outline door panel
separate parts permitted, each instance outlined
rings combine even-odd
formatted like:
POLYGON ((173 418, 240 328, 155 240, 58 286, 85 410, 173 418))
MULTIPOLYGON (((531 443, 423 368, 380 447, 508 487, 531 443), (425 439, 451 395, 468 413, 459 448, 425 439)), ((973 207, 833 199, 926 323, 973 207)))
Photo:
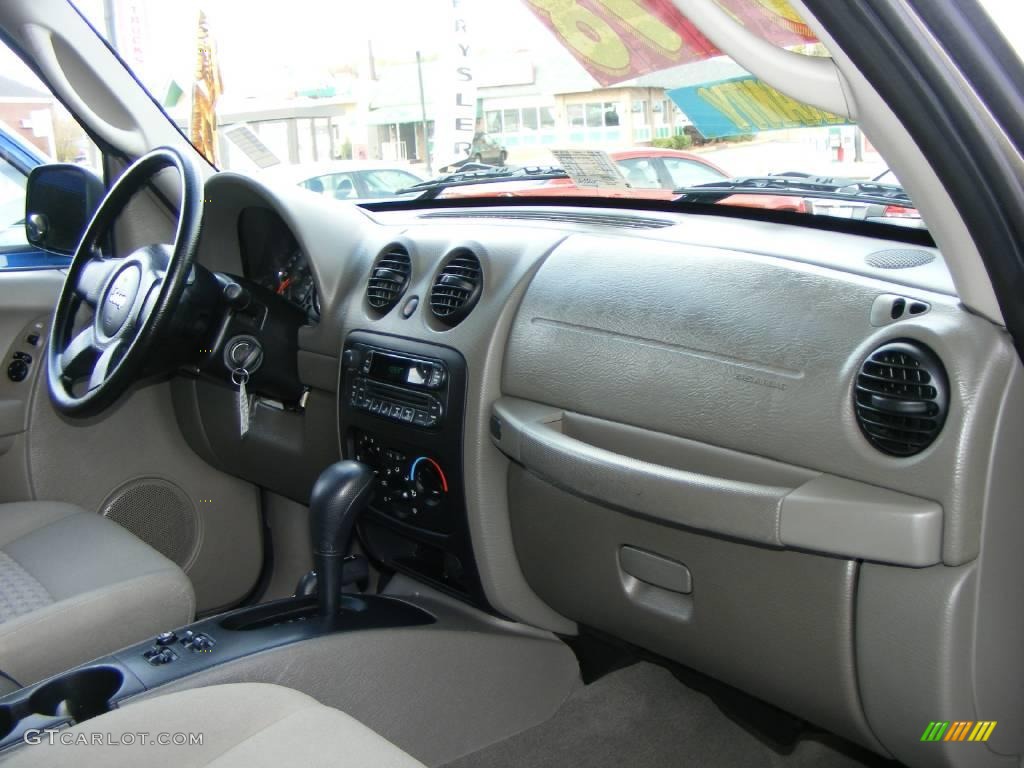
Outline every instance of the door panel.
POLYGON ((40 369, 50 315, 63 281, 63 272, 58 270, 0 271, 0 347, 3 351, 3 374, 0 378, 0 500, 22 497, 20 491, 26 487, 23 462, 5 459, 27 428, 27 407, 34 380, 40 369), (21 381, 12 380, 11 373, 18 379, 23 371, 27 373, 21 381), (35 339, 36 344, 31 343, 30 336, 35 339))
POLYGON ((100 417, 72 421, 54 412, 47 395, 43 358, 52 310, 65 276, 59 270, 0 271, 0 346, 4 351, 3 375, 0 379, 0 502, 33 499, 68 501, 98 513, 105 512, 182 565, 194 583, 200 612, 217 608, 242 600, 257 580, 263 559, 258 491, 254 486, 214 469, 195 454, 184 441, 173 412, 169 386, 165 381, 140 387, 100 417), (6 372, 16 353, 30 356, 27 378, 15 383, 6 372), (27 340, 34 333, 40 337, 35 346, 27 340))

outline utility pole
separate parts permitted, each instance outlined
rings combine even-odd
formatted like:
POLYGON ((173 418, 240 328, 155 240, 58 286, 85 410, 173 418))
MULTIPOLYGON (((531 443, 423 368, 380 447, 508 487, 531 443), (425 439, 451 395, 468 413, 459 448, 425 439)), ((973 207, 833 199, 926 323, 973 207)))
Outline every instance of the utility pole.
POLYGON ((422 60, 420 51, 416 51, 416 58, 420 100, 422 125, 423 125, 424 147, 424 154, 426 165, 426 169, 428 177, 433 175, 432 170, 431 152, 430 151, 425 97, 422 67, 422 60))

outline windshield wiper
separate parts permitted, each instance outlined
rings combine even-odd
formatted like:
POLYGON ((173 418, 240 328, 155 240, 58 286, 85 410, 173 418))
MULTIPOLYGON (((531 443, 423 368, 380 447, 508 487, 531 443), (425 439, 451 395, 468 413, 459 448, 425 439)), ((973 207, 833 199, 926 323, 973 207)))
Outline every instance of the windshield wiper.
POLYGON ((500 167, 495 166, 480 170, 464 171, 448 174, 398 190, 395 194, 419 193, 416 199, 427 200, 436 198, 443 190, 454 187, 496 183, 508 181, 538 181, 570 178, 562 168, 554 166, 526 166, 514 168, 500 167))
POLYGON ((796 196, 916 208, 904 188, 898 185, 830 177, 806 177, 766 176, 736 178, 676 189, 674 193, 680 195, 679 201, 691 202, 714 203, 732 195, 741 194, 796 196))

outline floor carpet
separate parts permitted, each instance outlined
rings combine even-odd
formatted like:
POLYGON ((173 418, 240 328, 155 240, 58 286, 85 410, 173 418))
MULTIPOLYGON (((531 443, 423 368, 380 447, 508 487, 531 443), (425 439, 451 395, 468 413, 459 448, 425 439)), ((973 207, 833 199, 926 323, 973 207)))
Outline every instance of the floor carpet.
POLYGON ((613 672, 574 693, 548 721, 448 764, 448 768, 564 768, 569 765, 590 768, 748 768, 861 768, 895 764, 874 759, 867 753, 845 753, 825 739, 803 738, 789 753, 784 755, 723 714, 710 698, 681 684, 667 669, 644 662, 613 672))

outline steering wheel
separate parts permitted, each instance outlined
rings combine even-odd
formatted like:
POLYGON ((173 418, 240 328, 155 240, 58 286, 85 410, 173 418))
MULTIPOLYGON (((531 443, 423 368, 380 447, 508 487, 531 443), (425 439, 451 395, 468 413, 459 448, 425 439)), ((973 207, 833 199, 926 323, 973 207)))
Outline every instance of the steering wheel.
POLYGON ((193 165, 176 150, 164 146, 141 157, 120 176, 101 203, 86 230, 73 257, 54 314, 46 356, 50 399, 58 411, 73 416, 93 416, 113 404, 138 378, 151 351, 169 327, 191 276, 199 239, 203 203, 201 178, 193 165), (180 205, 173 245, 159 243, 143 246, 123 258, 104 257, 100 247, 115 220, 133 198, 158 172, 174 167, 180 183, 180 205), (75 318, 82 303, 92 308, 93 317, 76 332, 75 318))

